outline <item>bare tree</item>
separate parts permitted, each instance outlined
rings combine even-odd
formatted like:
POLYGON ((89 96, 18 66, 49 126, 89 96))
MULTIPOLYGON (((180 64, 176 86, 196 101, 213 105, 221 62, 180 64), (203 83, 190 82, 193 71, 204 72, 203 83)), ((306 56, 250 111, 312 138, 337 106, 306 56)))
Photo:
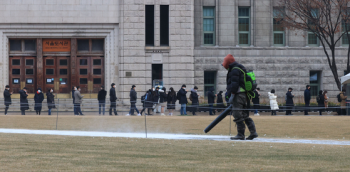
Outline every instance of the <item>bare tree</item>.
MULTIPOLYGON (((325 54, 327 58, 328 63, 333 75, 336 83, 339 90, 341 89, 341 85, 339 77, 337 71, 336 58, 335 53, 336 45, 340 40, 347 32, 342 31, 342 26, 343 18, 348 15, 347 11, 347 7, 350 0, 282 0, 279 5, 284 7, 283 11, 281 10, 280 14, 283 15, 281 21, 282 26, 290 30, 302 30, 313 33, 321 44, 323 48, 325 54)), ((348 55, 350 55, 350 46, 348 55)), ((349 61, 348 64, 349 67, 349 61)))

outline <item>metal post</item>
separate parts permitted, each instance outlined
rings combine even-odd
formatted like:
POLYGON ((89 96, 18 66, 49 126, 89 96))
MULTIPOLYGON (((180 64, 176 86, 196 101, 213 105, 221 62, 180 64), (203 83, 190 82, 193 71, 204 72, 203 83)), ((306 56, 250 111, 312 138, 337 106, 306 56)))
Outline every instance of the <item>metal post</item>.
POLYGON ((58 98, 58 103, 56 108, 57 112, 56 125, 56 129, 57 131, 58 118, 58 110, 59 104, 59 100, 58 98))
MULTIPOLYGON (((145 134, 146 134, 146 138, 147 138, 147 122, 146 122, 147 120, 146 120, 146 113, 144 115, 145 116, 145 134)), ((147 109, 148 110, 148 109, 147 109)), ((147 112, 148 112, 148 111, 147 112)))
POLYGON ((230 114, 230 123, 229 132, 229 136, 231 136, 231 121, 232 111, 230 114))

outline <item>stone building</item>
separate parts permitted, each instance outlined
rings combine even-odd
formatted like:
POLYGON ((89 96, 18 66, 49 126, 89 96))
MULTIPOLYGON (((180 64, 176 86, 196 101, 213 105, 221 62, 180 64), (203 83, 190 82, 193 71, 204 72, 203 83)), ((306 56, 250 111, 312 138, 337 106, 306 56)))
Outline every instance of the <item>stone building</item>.
MULTIPOLYGON (((263 94, 272 89, 276 89, 277 94, 283 99, 288 87, 292 87, 300 100, 306 84, 311 84, 315 94, 318 89, 329 90, 330 95, 334 97, 338 91, 322 48, 314 35, 303 31, 291 31, 280 29, 274 22, 274 9, 279 8, 276 0, 86 0, 0 0, 0 43, 1 53, 0 73, 1 89, 8 83, 15 92, 26 86, 32 94, 39 87, 44 89, 53 88, 60 98, 70 98, 69 92, 73 85, 80 85, 87 98, 95 99, 100 85, 104 85, 109 89, 111 83, 116 83, 120 103, 128 104, 130 86, 136 84, 139 97, 154 84, 153 80, 160 81, 168 89, 173 86, 176 91, 185 83, 189 89, 195 85, 199 87, 199 93, 203 96, 207 89, 214 87, 217 92, 225 90, 226 71, 220 65, 226 55, 230 53, 249 69, 254 71, 263 94)), ((347 41, 342 39, 337 48, 337 60, 339 76, 343 76, 346 67, 347 41)))

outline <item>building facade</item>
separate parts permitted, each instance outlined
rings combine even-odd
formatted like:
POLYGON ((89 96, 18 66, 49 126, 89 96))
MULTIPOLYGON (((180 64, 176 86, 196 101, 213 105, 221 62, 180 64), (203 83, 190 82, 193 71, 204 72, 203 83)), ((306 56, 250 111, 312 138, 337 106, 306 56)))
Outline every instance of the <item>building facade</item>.
MULTIPOLYGON (((68 98, 72 86, 80 85, 84 94, 89 98, 96 98, 100 85, 110 88, 111 82, 116 84, 121 103, 128 104, 129 92, 132 85, 137 85, 138 97, 156 84, 161 84, 167 88, 173 87, 176 91, 185 83, 189 89, 196 85, 199 89, 199 94, 203 97, 209 88, 214 87, 216 92, 225 91, 226 70, 221 66, 224 57, 229 53, 250 70, 255 72, 259 86, 264 94, 274 88, 282 100, 288 87, 293 87, 295 95, 301 99, 306 85, 311 84, 314 96, 320 88, 328 91, 331 97, 335 97, 338 91, 322 48, 314 35, 305 31, 291 31, 280 28, 275 17, 279 7, 278 0, 111 0, 7 0, 0 0, 0 45, 1 49, 0 78, 2 89, 8 83, 15 92, 26 86, 31 94, 39 87, 44 89, 53 88, 60 98, 68 98)), ((341 40, 336 51, 339 76, 343 76, 346 66, 348 40, 341 40)))

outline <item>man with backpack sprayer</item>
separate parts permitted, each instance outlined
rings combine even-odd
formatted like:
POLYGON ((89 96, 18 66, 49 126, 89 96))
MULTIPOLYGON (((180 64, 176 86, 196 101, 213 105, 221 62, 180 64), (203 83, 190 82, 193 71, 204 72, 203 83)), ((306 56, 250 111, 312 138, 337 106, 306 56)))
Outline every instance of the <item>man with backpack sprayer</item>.
POLYGON ((221 114, 204 130, 207 134, 215 125, 228 115, 230 111, 233 111, 234 122, 236 122, 238 134, 234 137, 231 137, 231 140, 252 140, 258 137, 255 126, 254 122, 249 116, 249 110, 250 98, 255 97, 253 91, 257 85, 255 81, 255 77, 253 72, 247 72, 244 66, 235 61, 234 57, 229 53, 224 59, 222 66, 228 70, 226 81, 227 83, 227 92, 231 94, 228 103, 231 104, 229 108, 232 110, 227 109, 221 114), (250 132, 250 137, 245 138, 245 126, 246 124, 250 132))

